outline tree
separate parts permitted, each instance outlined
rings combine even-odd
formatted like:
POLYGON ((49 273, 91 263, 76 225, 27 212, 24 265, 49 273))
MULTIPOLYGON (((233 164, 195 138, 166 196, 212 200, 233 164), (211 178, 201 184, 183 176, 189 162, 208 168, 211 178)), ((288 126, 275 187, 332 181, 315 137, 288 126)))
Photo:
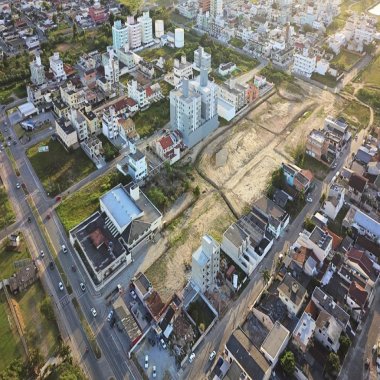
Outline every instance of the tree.
POLYGON ((199 197, 200 195, 200 189, 198 184, 193 190, 193 193, 195 197, 199 197))
POLYGON ((344 358, 344 355, 345 357, 347 353, 352 342, 351 341, 346 334, 342 334, 339 339, 339 341, 340 345, 339 350, 344 358))
POLYGON ((114 18, 115 20, 114 14, 111 12, 109 16, 109 23, 111 26, 112 27, 114 23, 114 18))
POLYGON ((285 352, 280 359, 280 363, 283 370, 288 376, 292 376, 294 373, 296 365, 295 360, 294 354, 290 351, 285 351, 285 352))
POLYGON ((77 37, 77 25, 75 21, 73 24, 72 30, 73 38, 74 41, 77 37))
POLYGON ((309 218, 306 218, 304 222, 304 227, 307 231, 312 232, 315 227, 315 223, 309 218))
POLYGON ((163 209, 166 207, 169 201, 167 197, 160 188, 156 187, 151 187, 153 188, 149 189, 147 193, 148 197, 158 208, 163 209))
POLYGON ((340 367, 340 363, 339 356, 333 352, 331 352, 328 357, 327 363, 326 366, 326 371, 331 374, 333 375, 337 375, 339 373, 340 367))
POLYGON ((39 373, 40 368, 41 369, 43 362, 43 357, 40 352, 41 351, 37 348, 32 348, 29 352, 29 356, 27 364, 28 371, 31 375, 39 373))
POLYGON ((262 277, 265 284, 266 286, 269 282, 271 277, 270 271, 267 269, 265 269, 261 271, 262 277))
POLYGON ((55 13, 52 18, 53 23, 56 24, 57 24, 57 16, 55 13))

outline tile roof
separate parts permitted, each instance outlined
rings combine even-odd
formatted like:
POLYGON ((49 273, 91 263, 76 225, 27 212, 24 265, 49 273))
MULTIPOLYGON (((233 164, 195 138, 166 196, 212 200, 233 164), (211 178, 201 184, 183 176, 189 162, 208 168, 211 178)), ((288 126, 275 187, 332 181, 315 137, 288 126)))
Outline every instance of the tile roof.
POLYGON ((347 252, 346 256, 348 260, 355 263, 359 265, 362 270, 371 278, 374 276, 373 262, 366 256, 364 251, 356 249, 357 248, 352 248, 351 250, 347 252))
POLYGON ((353 173, 350 178, 349 181, 349 186, 353 188, 355 190, 361 193, 363 193, 364 190, 368 181, 363 177, 355 173, 353 173))
POLYGON ((360 285, 355 281, 353 281, 350 286, 348 292, 349 297, 357 304, 362 308, 364 308, 364 306, 367 300, 368 296, 368 294, 366 290, 360 285))
POLYGON ((163 150, 165 150, 169 148, 174 144, 172 139, 170 135, 165 135, 167 136, 163 136, 158 142, 161 146, 163 150))

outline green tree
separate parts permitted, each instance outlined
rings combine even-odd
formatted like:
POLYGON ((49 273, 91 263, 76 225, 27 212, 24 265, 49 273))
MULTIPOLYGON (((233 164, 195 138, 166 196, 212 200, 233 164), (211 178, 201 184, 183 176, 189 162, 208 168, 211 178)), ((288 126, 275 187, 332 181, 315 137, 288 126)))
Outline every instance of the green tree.
POLYGON ((55 13, 52 18, 53 23, 56 24, 57 24, 57 16, 55 13))
POLYGON ((160 188, 156 187, 151 187, 153 188, 149 189, 147 193, 148 197, 158 208, 163 209, 168 205, 169 201, 167 197, 160 188))
POLYGON ((331 352, 328 357, 328 359, 326 365, 326 370, 329 374, 336 375, 339 373, 340 367, 340 363, 339 356, 333 352, 331 352))
POLYGON ((193 192, 194 196, 198 198, 200 195, 200 189, 198 184, 193 190, 193 192))
POLYGON ((75 21, 73 24, 72 30, 72 34, 73 40, 76 40, 78 31, 77 29, 77 25, 75 21))
POLYGON ((342 334, 339 339, 339 341, 340 345, 339 350, 343 357, 346 356, 347 353, 352 342, 351 341, 346 334, 342 334))
POLYGON ((312 232, 312 231, 315 227, 315 223, 308 217, 307 217, 304 222, 304 227, 307 231, 312 232))
POLYGON ((295 358, 293 352, 286 350, 280 359, 280 364, 283 370, 288 376, 292 376, 294 373, 296 365, 295 360, 295 358))
POLYGON ((28 371, 31 375, 38 374, 40 369, 41 369, 43 362, 43 357, 38 348, 33 348, 29 350, 29 359, 28 357, 27 367, 28 371))
POLYGON ((111 26, 112 27, 114 23, 115 18, 113 13, 111 12, 109 16, 109 23, 111 26))
POLYGON ((271 277, 270 271, 267 269, 265 269, 261 271, 262 278, 266 286, 269 282, 271 277))

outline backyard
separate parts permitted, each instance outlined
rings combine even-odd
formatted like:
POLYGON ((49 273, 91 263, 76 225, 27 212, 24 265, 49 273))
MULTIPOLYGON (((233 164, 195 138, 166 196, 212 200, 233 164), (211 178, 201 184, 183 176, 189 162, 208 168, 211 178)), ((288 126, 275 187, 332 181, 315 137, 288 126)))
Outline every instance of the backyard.
POLYGON ((375 58, 367 68, 360 74, 356 80, 357 81, 370 85, 380 86, 380 55, 375 58))
POLYGON ((32 131, 27 131, 23 129, 20 123, 17 124, 13 127, 16 134, 19 139, 26 137, 27 139, 42 131, 47 129, 48 128, 53 126, 51 124, 49 120, 45 121, 40 125, 36 126, 32 131))
POLYGON ((6 227, 15 222, 15 215, 7 194, 5 187, 3 187, 0 181, 0 230, 6 227))
POLYGON ((99 207, 99 197, 115 186, 120 183, 126 184, 130 182, 130 178, 124 176, 116 169, 96 179, 83 188, 64 199, 56 209, 62 223, 67 231, 68 231, 95 212, 99 207))
POLYGON ((26 259, 30 259, 30 255, 24 240, 21 235, 20 247, 16 250, 11 249, 8 245, 6 239, 0 246, 0 279, 6 279, 10 277, 15 273, 15 269, 14 262, 20 260, 26 259))
POLYGON ((13 321, 11 312, 8 305, 4 292, 0 290, 0 373, 10 364, 12 360, 22 357, 24 352, 16 327, 13 321))
POLYGON ((319 74, 315 72, 314 72, 310 78, 319 82, 328 87, 334 88, 337 84, 336 78, 331 75, 328 74, 324 75, 319 74))
POLYGON ((340 68, 346 71, 349 71, 353 65, 354 65, 359 61, 361 57, 360 55, 346 50, 342 50, 331 62, 331 66, 334 67, 340 68))
POLYGON ((202 298, 199 295, 189 306, 188 313, 194 321, 201 332, 203 333, 208 327, 212 322, 216 316, 210 308, 202 298))
POLYGON ((42 355, 46 358, 55 353, 58 346, 59 331, 55 319, 54 314, 44 313, 44 307, 41 305, 51 302, 50 297, 46 296, 44 290, 40 281, 37 281, 25 291, 24 291, 13 297, 13 302, 15 306, 17 314, 27 342, 28 347, 38 347, 42 355))
POLYGON ((368 126, 370 119, 370 112, 369 108, 363 105, 356 101, 350 101, 342 111, 340 115, 348 122, 348 124, 360 130, 365 128, 368 126))
POLYGON ((48 195, 54 196, 62 192, 88 175, 95 170, 95 166, 92 162, 80 148, 69 152, 65 150, 58 140, 47 139, 27 150, 27 155, 35 171, 48 195), (48 146, 50 151, 39 153, 38 151, 39 146, 48 146))

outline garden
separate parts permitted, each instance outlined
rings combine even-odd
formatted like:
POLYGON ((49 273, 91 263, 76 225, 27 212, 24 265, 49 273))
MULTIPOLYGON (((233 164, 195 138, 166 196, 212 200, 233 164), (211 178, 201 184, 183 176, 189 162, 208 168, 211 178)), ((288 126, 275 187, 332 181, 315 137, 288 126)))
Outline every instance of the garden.
POLYGON ((216 317, 216 316, 201 296, 198 296, 189 306, 187 311, 190 316, 196 324, 200 332, 202 333, 209 327, 212 322, 216 317))
POLYGON ((0 183, 0 230, 10 225, 15 222, 15 215, 7 194, 5 187, 0 183))

